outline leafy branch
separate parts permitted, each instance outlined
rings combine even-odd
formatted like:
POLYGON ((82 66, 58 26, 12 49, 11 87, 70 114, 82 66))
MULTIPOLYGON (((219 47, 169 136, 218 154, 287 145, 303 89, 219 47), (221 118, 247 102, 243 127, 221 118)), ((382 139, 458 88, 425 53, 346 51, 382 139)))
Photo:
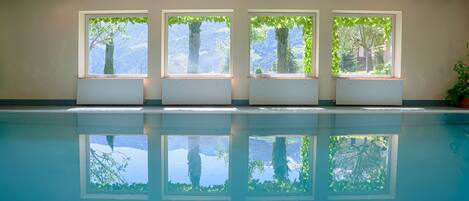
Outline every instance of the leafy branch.
POLYGON ((90 18, 88 22, 89 24, 89 28, 91 40, 89 44, 91 50, 93 48, 98 44, 110 44, 112 41, 114 35, 118 33, 122 33, 122 34, 126 35, 126 28, 125 30, 127 24, 143 24, 147 23, 148 19, 147 17, 110 17, 104 16, 106 17, 94 17, 90 18))
POLYGON ((255 41, 259 41, 263 40, 266 36, 266 27, 272 27, 277 30, 286 29, 290 29, 294 27, 302 27, 303 29, 304 60, 303 61, 305 74, 312 74, 312 63, 313 41, 313 18, 310 16, 252 16, 251 19, 251 40, 255 41))
POLYGON ((226 16, 172 16, 168 18, 168 24, 169 26, 173 25, 188 24, 200 23, 204 22, 221 23, 226 23, 226 24, 229 28, 231 25, 230 17, 226 16))
POLYGON ((360 46, 367 50, 377 44, 382 44, 391 40, 392 30, 392 21, 391 17, 346 17, 338 16, 333 18, 332 37, 332 65, 331 70, 333 75, 338 75, 340 72, 340 65, 341 59, 339 54, 339 50, 341 45, 339 38, 340 34, 339 29, 344 28, 358 27, 360 32, 359 33, 361 37, 358 42, 360 46), (382 29, 384 34, 382 35, 377 34, 373 34, 375 29, 382 29))

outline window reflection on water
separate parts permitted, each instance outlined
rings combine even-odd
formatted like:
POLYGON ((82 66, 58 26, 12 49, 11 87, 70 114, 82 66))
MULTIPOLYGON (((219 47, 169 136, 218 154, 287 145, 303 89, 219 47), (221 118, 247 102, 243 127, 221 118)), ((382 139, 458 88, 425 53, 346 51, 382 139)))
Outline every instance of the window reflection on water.
POLYGON ((329 191, 334 194, 379 193, 385 192, 389 187, 389 171, 390 148, 391 136, 381 136, 366 135, 362 136, 333 136, 329 137, 329 191))
POLYGON ((167 161, 167 177, 166 188, 168 193, 224 193, 228 192, 229 184, 229 136, 167 136, 167 161))
MULTIPOLYGON (((282 125, 263 124, 259 119, 250 118, 251 124, 244 124, 234 129, 228 124, 218 125, 211 127, 199 126, 200 121, 193 122, 170 116, 174 119, 165 117, 165 127, 146 127, 147 135, 131 134, 124 135, 102 134, 80 135, 80 149, 81 191, 83 199, 150 199, 151 191, 158 191, 155 199, 168 200, 224 200, 228 199, 265 200, 277 199, 294 200, 315 200, 318 193, 331 200, 350 199, 391 199, 395 197, 398 134, 370 134, 366 131, 332 131, 342 134, 330 136, 329 133, 315 135, 316 131, 296 121, 295 129, 282 125), (186 124, 172 124, 175 119, 186 124), (149 170, 152 174, 154 179, 149 179, 149 170), (149 136, 151 140, 151 148, 149 153, 149 136), (241 127, 255 125, 259 127, 241 127), (365 134, 347 134, 352 132, 365 134), (154 181, 150 187, 149 180, 154 181), (315 160, 318 155, 319 163, 315 160)), ((102 128, 83 123, 82 131, 86 133, 102 133, 103 131, 88 132, 102 128)), ((140 127, 133 132, 137 133, 144 129, 140 127)), ((123 128, 119 133, 126 133, 123 128)), ((221 115, 215 116, 221 119, 221 115)))
POLYGON ((141 135, 130 135, 126 136, 114 135, 88 135, 87 166, 88 175, 87 182, 87 189, 88 193, 136 193, 140 193, 148 191, 148 147, 147 136, 141 135))
POLYGON ((266 137, 249 137, 248 191, 255 193, 307 193, 312 191, 311 182, 312 171, 311 169, 312 157, 311 144, 313 138, 308 136, 270 136, 266 137))

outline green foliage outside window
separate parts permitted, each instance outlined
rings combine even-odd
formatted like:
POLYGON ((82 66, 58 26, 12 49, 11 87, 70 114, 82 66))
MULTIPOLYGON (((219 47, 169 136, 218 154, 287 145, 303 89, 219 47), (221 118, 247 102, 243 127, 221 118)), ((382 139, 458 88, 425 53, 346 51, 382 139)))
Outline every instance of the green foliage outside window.
POLYGON ((169 26, 173 25, 186 24, 191 24, 207 22, 221 23, 225 23, 229 27, 231 26, 231 22, 230 17, 226 16, 171 16, 169 17, 168 18, 168 24, 169 26))
POLYGON ((95 48, 98 44, 105 45, 105 59, 104 70, 103 74, 111 74, 111 75, 115 73, 114 64, 114 45, 115 47, 114 40, 115 35, 120 34, 125 38, 129 38, 129 37, 126 31, 127 24, 145 24, 149 21, 147 17, 119 17, 98 16, 94 17, 90 17, 88 21, 89 49, 95 48))
MULTIPOLYGON (((392 32, 392 26, 393 26, 391 17, 355 17, 341 16, 337 16, 333 18, 332 37, 332 64, 331 71, 333 75, 338 75, 343 73, 341 70, 341 66, 350 67, 348 66, 353 66, 351 58, 354 55, 351 55, 339 52, 341 44, 339 33, 339 29, 344 28, 348 28, 359 27, 363 30, 367 31, 367 34, 376 39, 373 41, 362 40, 366 36, 363 32, 359 35, 363 38, 355 41, 346 41, 352 43, 360 43, 356 45, 363 47, 367 50, 389 42, 391 40, 392 32), (374 31, 374 29, 383 29, 383 36, 378 31, 374 31)), ((390 74, 391 64, 385 64, 377 67, 371 74, 378 75, 385 75, 390 74)))
MULTIPOLYGON (((304 73, 307 75, 312 75, 312 64, 313 42, 313 17, 309 16, 252 16, 251 19, 251 41, 259 41, 265 39, 265 32, 257 32, 256 29, 264 26, 276 28, 277 40, 282 40, 278 37, 280 36, 279 31, 283 29, 287 31, 294 27, 302 27, 303 29, 304 60, 303 58, 304 73)), ((286 66, 291 68, 292 64, 290 61, 286 66)), ((288 57, 292 57, 292 55, 286 55, 288 57)), ((277 58, 279 61, 283 58, 277 58)), ((278 66, 280 62, 277 62, 278 66)), ((283 59, 288 60, 288 58, 283 59)))
MULTIPOLYGON (((168 16, 168 26, 177 25, 188 25, 189 31, 189 47, 187 72, 185 72, 189 74, 196 74, 200 73, 199 64, 200 59, 199 58, 200 54, 201 42, 201 28, 203 23, 225 23, 227 27, 231 27, 231 22, 230 17, 226 16, 168 16)), ((222 68, 221 73, 227 73, 229 64, 229 56, 225 60, 224 64, 222 68)), ((217 49, 224 49, 223 46, 229 47, 229 37, 227 41, 222 41, 222 42, 217 49)), ((229 55, 229 51, 225 50, 225 55, 229 55)))

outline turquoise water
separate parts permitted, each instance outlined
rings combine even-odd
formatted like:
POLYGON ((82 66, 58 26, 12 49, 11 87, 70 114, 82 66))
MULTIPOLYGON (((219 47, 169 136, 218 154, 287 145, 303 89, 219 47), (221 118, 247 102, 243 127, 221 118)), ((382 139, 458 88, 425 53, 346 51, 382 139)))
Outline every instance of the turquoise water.
POLYGON ((270 200, 381 200, 414 201, 469 200, 469 114, 418 113, 358 114, 305 114, 281 113, 249 114, 235 113, 231 114, 133 113, 0 113, 0 201, 64 201, 87 200, 270 200))

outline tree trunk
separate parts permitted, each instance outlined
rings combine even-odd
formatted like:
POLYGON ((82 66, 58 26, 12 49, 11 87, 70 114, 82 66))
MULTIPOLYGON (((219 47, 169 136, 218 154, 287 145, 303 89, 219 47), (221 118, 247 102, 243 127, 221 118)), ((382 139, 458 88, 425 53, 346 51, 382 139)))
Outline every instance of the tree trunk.
POLYGON ((188 175, 190 179, 192 186, 194 189, 198 189, 200 184, 201 170, 201 160, 199 147, 200 143, 200 137, 194 136, 192 136, 188 138, 188 145, 189 149, 187 158, 188 162, 188 175))
POLYGON ((364 49, 365 53, 364 51, 365 55, 365 66, 366 72, 369 72, 369 49, 370 48, 366 47, 364 49))
POLYGON ((272 163, 274 170, 274 177, 275 179, 284 181, 288 179, 288 168, 286 152, 286 138, 284 137, 276 137, 273 146, 273 156, 272 163))
POLYGON ((289 72, 288 59, 288 33, 289 29, 287 28, 276 28, 275 31, 277 42, 277 72, 280 73, 287 73, 289 72))
POLYGON ((105 59, 104 74, 114 74, 114 62, 113 64, 114 58, 114 47, 113 34, 111 34, 109 43, 106 44, 105 55, 105 59))
POLYGON ((189 24, 189 31, 190 29, 189 38, 189 62, 187 70, 187 73, 191 74, 196 73, 198 73, 199 64, 199 60, 200 40, 200 29, 202 22, 194 22, 189 24))
POLYGON ((112 135, 107 135, 106 138, 107 143, 109 147, 110 147, 113 152, 114 150, 114 136, 112 135))

